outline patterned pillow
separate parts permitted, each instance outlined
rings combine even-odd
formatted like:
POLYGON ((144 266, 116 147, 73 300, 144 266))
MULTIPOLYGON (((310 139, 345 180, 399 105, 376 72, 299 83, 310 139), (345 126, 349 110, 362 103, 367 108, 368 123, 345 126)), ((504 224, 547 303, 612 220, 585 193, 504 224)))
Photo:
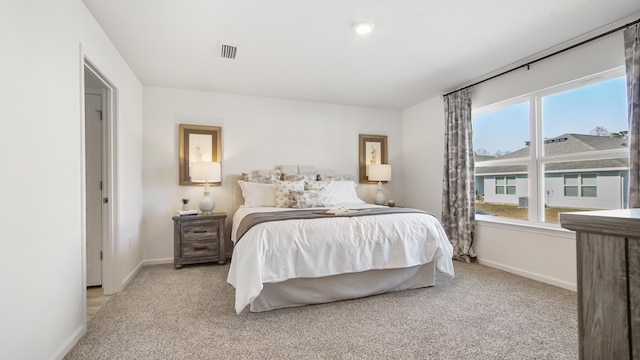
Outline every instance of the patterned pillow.
POLYGON ((279 181, 275 183, 275 197, 276 207, 287 208, 291 207, 289 196, 289 191, 304 191, 304 181, 279 181))
POLYGON ((291 174, 287 173, 283 174, 282 179, 282 180, 289 181, 298 181, 302 180, 315 181, 317 178, 317 173, 315 172, 309 172, 311 173, 295 174, 291 174))
POLYGON ((329 181, 333 180, 338 181, 346 181, 353 180, 353 177, 349 175, 345 175, 327 174, 319 174, 318 176, 318 180, 323 181, 329 181))
POLYGON ((311 181, 316 181, 318 177, 318 176, 317 172, 309 172, 305 173, 302 173, 303 177, 304 175, 304 180, 311 181))
POLYGON ((300 181, 305 180, 305 176, 301 174, 286 174, 286 173, 282 175, 282 180, 285 181, 300 181))
POLYGON ((242 180, 248 182, 261 183, 265 183, 270 184, 275 182, 276 181, 280 180, 280 175, 276 174, 261 174, 253 173, 249 174, 245 173, 242 173, 242 180))
POLYGON ((322 207, 326 206, 323 202, 323 190, 289 190, 289 199, 292 208, 307 208, 322 207))
POLYGON ((304 184, 305 184, 305 190, 322 190, 322 197, 323 206, 329 206, 327 207, 335 206, 336 202, 334 194, 332 181, 310 181, 306 180, 304 184))

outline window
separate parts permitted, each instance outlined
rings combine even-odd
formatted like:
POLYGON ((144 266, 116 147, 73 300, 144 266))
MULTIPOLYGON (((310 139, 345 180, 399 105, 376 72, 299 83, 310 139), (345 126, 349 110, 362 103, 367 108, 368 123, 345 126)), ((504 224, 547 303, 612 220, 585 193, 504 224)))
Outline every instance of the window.
POLYGON ((474 147, 476 171, 476 208, 479 214, 488 214, 503 218, 525 219, 534 222, 548 222, 557 223, 557 213, 566 211, 625 208, 628 176, 628 160, 626 100, 626 81, 623 68, 619 68, 565 84, 474 110, 474 147))
POLYGON ((586 197, 597 197, 596 174, 591 174, 587 175, 581 175, 581 196, 586 197))
POLYGON ((578 188, 578 176, 576 175, 565 175, 564 178, 564 196, 570 196, 577 197, 579 193, 578 188))
POLYGON ((584 174, 580 175, 572 174, 570 175, 564 175, 564 196, 571 197, 576 197, 580 196, 585 197, 597 197, 597 174, 584 174))
POLYGON ((496 194, 506 194, 511 195, 516 194, 516 180, 515 176, 510 176, 506 177, 502 176, 502 177, 495 177, 496 187, 496 194))

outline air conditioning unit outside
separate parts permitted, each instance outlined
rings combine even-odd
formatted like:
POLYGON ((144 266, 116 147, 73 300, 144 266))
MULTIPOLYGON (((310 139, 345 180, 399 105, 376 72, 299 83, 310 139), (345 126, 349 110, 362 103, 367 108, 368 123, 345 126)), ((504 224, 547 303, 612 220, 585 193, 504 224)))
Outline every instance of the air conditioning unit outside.
POLYGON ((518 206, 521 208, 528 208, 528 197, 526 196, 524 197, 519 197, 518 206))

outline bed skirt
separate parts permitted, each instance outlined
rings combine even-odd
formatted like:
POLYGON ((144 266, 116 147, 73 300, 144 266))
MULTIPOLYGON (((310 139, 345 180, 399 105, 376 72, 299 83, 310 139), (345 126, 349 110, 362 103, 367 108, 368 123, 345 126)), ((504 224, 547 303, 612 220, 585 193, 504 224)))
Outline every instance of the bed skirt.
POLYGON ((283 308, 332 302, 336 301, 359 298, 389 292, 433 286, 435 282, 435 261, 423 265, 405 268, 373 270, 357 273, 349 273, 317 278, 297 278, 278 283, 265 283, 260 295, 250 303, 250 312, 260 312, 283 308))

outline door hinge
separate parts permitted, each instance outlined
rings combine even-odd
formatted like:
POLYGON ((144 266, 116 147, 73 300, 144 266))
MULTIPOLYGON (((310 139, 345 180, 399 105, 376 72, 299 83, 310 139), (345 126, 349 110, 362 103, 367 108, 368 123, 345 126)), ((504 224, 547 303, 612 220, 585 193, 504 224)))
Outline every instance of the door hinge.
POLYGON ((102 110, 94 110, 99 113, 100 117, 99 120, 103 120, 103 114, 102 110))
POLYGON ((100 190, 103 190, 103 181, 100 181, 100 190))
POLYGON ((100 251, 100 260, 104 259, 103 258, 103 253, 104 252, 100 251))
POLYGON ((103 203, 106 204, 108 203, 108 198, 106 197, 103 198, 103 203))

